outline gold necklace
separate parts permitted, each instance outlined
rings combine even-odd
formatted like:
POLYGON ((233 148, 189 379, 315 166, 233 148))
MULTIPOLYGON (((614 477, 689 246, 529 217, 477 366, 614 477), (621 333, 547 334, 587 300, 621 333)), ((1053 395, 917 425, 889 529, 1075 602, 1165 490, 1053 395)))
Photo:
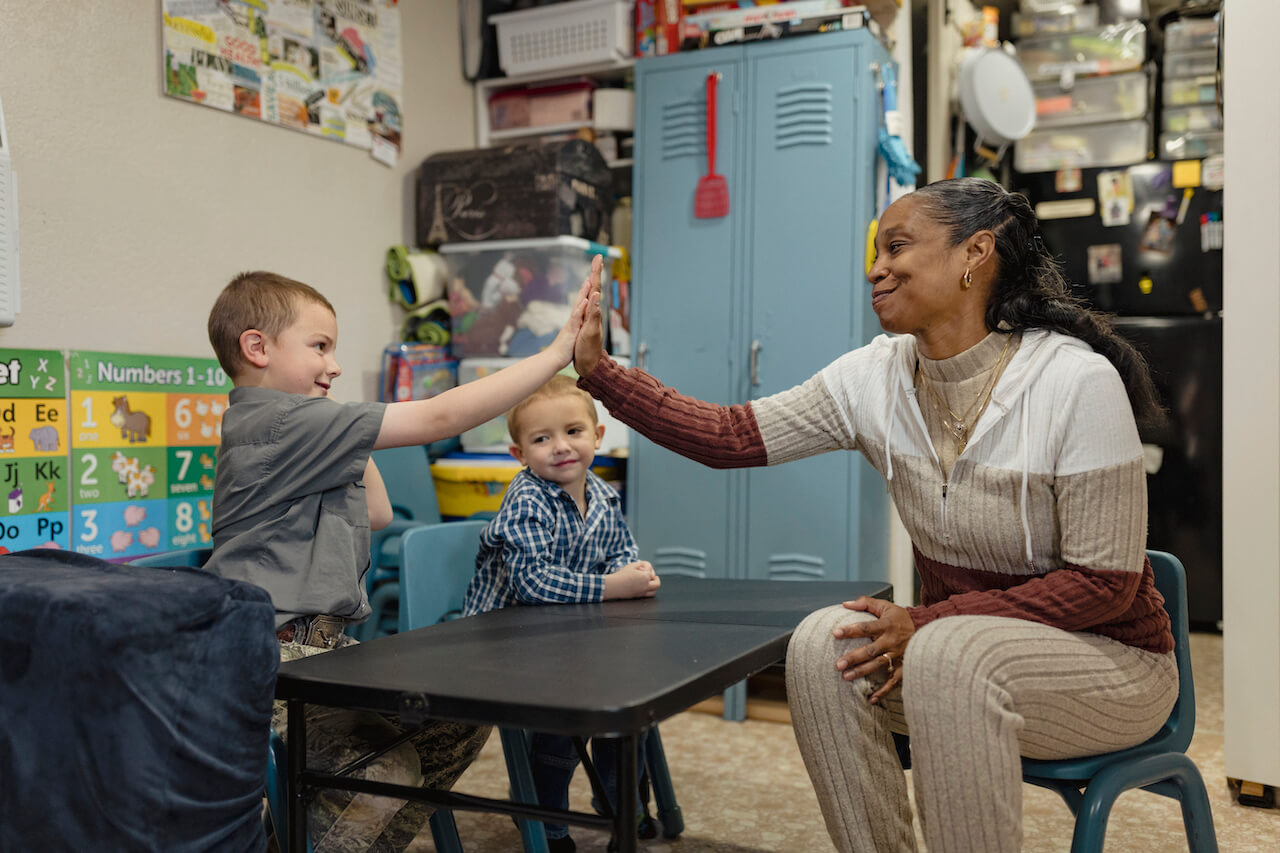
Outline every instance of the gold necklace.
POLYGON ((957 444, 957 455, 962 453, 967 444, 971 427, 978 422, 988 406, 996 383, 1003 371, 1014 336, 1010 334, 985 386, 962 416, 955 413, 936 389, 923 371, 921 364, 917 360, 917 372, 919 383, 924 386, 931 404, 947 431, 951 433, 957 444), (982 403, 972 421, 968 419, 980 402, 982 403))

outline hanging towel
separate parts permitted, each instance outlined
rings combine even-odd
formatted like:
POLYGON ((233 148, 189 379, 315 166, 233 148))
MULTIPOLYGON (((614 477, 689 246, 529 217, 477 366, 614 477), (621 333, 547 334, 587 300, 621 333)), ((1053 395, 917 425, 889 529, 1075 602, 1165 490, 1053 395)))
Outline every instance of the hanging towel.
POLYGON ((444 296, 448 272, 446 263, 440 255, 434 252, 411 252, 405 245, 394 245, 387 250, 386 267, 389 283, 389 299, 407 309, 413 309, 435 301, 444 296))
POLYGON ((444 346, 449 343, 451 336, 451 322, 446 299, 439 299, 414 309, 408 313, 402 326, 401 337, 402 341, 424 343, 444 346))

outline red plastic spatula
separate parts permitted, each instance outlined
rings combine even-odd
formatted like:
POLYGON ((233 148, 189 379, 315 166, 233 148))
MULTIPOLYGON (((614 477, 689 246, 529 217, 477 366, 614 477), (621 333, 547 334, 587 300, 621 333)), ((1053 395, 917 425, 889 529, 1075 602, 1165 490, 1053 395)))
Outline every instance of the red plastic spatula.
POLYGON ((696 218, 717 218, 726 216, 729 211, 729 197, 727 184, 723 175, 715 174, 716 127, 716 89, 720 74, 712 71, 707 77, 706 114, 706 142, 708 162, 708 174, 700 178, 695 191, 694 214, 696 218))

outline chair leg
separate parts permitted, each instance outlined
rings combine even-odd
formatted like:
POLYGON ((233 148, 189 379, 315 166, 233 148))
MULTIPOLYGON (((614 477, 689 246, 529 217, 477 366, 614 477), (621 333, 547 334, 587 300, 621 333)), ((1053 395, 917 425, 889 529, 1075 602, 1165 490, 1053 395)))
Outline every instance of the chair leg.
POLYGON ((1218 848, 1206 791, 1199 770, 1187 756, 1181 753, 1164 753, 1144 757, 1105 768, 1093 777, 1084 792, 1083 802, 1075 824, 1071 853, 1102 853, 1107 821, 1113 804, 1119 795, 1134 788, 1146 788, 1170 781, 1177 785, 1190 850, 1194 853, 1216 853, 1218 848))
POLYGON ((1178 755, 1182 765, 1181 770, 1175 770, 1171 777, 1182 793, 1179 799, 1190 853, 1218 853, 1218 847, 1211 809, 1203 778, 1195 764, 1186 755, 1178 755))
POLYGON ((438 853, 464 853, 458 834, 456 824, 451 810, 443 808, 437 808, 433 813, 430 819, 430 827, 435 848, 438 853))
POLYGON ((747 684, 745 680, 732 685, 723 692, 724 705, 722 715, 723 719, 730 721, 740 722, 746 719, 747 684))
MULTIPOLYGON (((524 730, 501 728, 499 731, 508 772, 509 783, 513 801, 529 804, 538 804, 529 760, 530 746, 524 730)), ((545 831, 542 822, 518 817, 516 821, 519 828, 525 853, 550 853, 545 831)))
POLYGON ((670 839, 679 836, 685 827, 681 809, 677 802, 658 728, 654 726, 647 732, 645 742, 647 767, 652 786, 657 813, 663 829, 663 836, 670 839))

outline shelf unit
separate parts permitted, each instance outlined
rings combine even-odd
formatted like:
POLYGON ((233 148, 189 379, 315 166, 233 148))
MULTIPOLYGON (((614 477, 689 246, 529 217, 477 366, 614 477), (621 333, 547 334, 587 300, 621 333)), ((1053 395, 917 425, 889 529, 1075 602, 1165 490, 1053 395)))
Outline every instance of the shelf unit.
MULTIPOLYGON (((612 81, 625 80, 633 71, 634 59, 628 58, 614 62, 583 65, 534 74, 478 80, 474 85, 476 147, 487 147, 495 143, 512 139, 529 138, 573 131, 592 125, 589 121, 500 130, 492 130, 489 125, 489 99, 493 94, 532 83, 546 83, 580 77, 612 81)), ((626 168, 632 165, 631 158, 606 161, 611 168, 626 168)))

